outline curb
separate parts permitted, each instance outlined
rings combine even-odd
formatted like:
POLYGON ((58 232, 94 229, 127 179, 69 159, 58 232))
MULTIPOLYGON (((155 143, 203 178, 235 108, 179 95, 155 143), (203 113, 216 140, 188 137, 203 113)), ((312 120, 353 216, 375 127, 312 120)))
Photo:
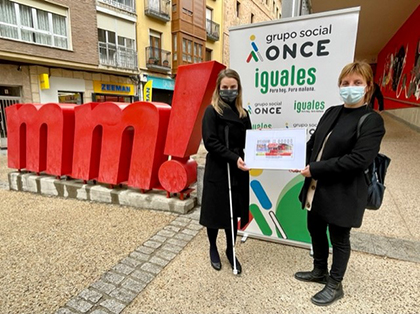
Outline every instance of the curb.
POLYGON ((172 212, 180 214, 186 214, 196 206, 196 197, 190 197, 182 201, 176 197, 166 198, 166 191, 152 190, 146 193, 142 193, 135 189, 126 187, 120 188, 109 188, 101 184, 85 184, 80 180, 76 180, 72 179, 68 180, 61 180, 57 179, 53 176, 43 175, 37 175, 33 173, 10 172, 8 175, 10 190, 30 192, 45 195, 91 201, 120 205, 132 206, 137 208, 158 210, 172 212))

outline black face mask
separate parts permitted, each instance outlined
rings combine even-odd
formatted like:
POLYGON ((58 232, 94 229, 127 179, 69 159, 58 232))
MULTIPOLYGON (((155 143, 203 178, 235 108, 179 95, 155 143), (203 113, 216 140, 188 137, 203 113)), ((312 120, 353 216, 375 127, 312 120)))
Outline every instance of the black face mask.
POLYGON ((236 99, 238 95, 238 90, 236 89, 233 89, 229 90, 220 90, 219 93, 221 99, 227 103, 233 103, 236 99))

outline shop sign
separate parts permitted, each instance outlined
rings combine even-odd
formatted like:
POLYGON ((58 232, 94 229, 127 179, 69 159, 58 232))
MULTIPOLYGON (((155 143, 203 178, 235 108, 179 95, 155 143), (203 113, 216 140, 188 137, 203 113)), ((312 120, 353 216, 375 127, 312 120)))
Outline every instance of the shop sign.
POLYGON ((95 94, 96 93, 104 94, 125 95, 135 95, 135 89, 133 84, 124 84, 109 82, 97 81, 93 81, 93 86, 95 94))

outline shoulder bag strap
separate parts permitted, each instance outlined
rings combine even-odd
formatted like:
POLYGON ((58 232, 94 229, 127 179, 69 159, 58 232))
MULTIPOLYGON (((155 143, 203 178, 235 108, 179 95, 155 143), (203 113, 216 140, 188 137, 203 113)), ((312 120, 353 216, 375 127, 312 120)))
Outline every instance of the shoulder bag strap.
POLYGON ((371 114, 373 113, 371 112, 364 114, 359 120, 357 127, 357 138, 359 138, 360 134, 360 132, 361 126, 366 118, 371 114))
MULTIPOLYGON (((365 114, 359 119, 359 121, 357 127, 357 139, 359 138, 360 134, 361 125, 362 125, 364 121, 372 112, 370 112, 365 114)), ((368 185, 370 185, 372 181, 372 179, 369 175, 369 168, 371 168, 372 167, 368 167, 364 172, 366 181, 368 185)), ((372 172, 374 172, 374 168, 375 166, 373 161, 373 163, 372 172)))

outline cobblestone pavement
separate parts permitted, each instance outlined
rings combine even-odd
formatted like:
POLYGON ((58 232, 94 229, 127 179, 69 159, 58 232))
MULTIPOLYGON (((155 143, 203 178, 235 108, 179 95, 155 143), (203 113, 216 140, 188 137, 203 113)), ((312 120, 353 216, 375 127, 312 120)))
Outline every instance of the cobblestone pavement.
POLYGON ((93 283, 79 294, 67 302, 66 305, 55 312, 57 314, 92 313, 99 314, 117 314, 122 312, 127 305, 131 303, 156 276, 162 271, 165 266, 169 264, 194 237, 203 227, 197 223, 196 215, 190 215, 177 218, 154 235, 148 240, 125 258, 120 261, 108 271, 102 275, 101 279, 93 283))

